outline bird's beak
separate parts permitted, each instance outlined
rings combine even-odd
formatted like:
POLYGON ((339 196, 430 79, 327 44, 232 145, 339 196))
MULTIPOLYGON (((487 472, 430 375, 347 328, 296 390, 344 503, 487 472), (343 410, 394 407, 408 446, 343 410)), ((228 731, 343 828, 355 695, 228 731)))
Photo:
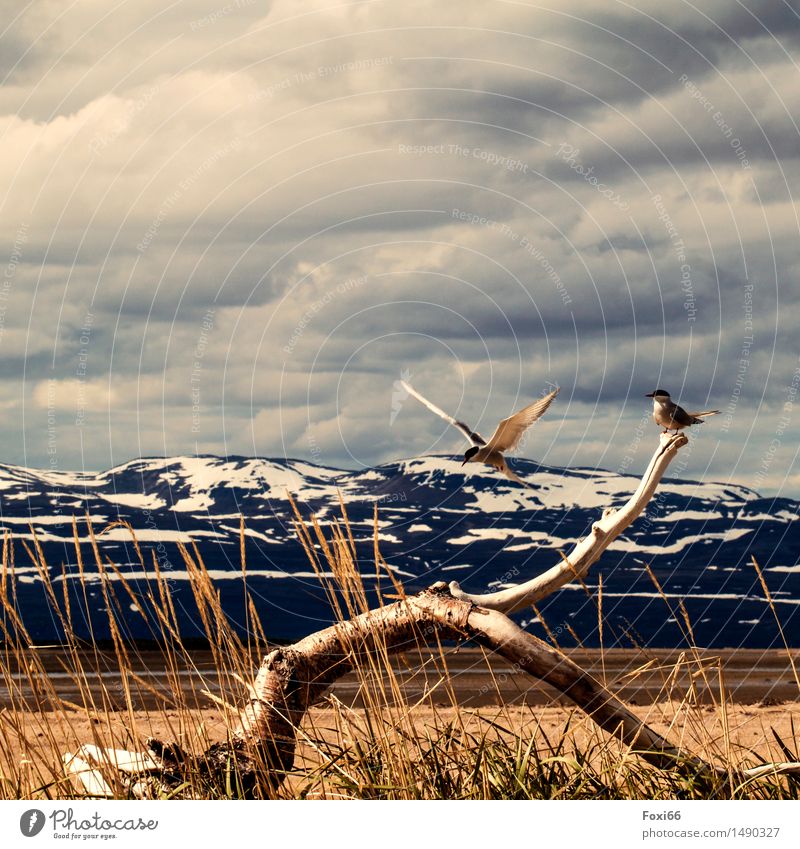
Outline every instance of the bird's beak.
POLYGON ((644 396, 650 398, 654 397, 655 393, 650 393, 646 395, 644 396))
POLYGON ((467 461, 465 460, 467 459, 463 460, 461 466, 465 465, 467 461))

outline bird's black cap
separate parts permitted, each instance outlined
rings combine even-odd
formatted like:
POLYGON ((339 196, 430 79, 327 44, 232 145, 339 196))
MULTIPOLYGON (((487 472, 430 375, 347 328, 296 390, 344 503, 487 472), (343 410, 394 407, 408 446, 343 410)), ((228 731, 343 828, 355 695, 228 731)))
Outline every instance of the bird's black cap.
POLYGON ((648 394, 644 397, 648 397, 663 396, 670 397, 670 394, 666 391, 661 389, 657 389, 653 392, 648 394))
POLYGON ((479 446, 471 446, 466 452, 464 456, 464 461, 462 462, 462 466, 473 456, 479 451, 479 446))

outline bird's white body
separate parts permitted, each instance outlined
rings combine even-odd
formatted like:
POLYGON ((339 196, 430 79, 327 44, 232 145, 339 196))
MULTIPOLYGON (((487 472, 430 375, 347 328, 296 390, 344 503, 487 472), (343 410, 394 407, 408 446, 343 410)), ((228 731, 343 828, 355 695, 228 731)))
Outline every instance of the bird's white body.
POLYGON ((669 394, 660 389, 648 396, 653 398, 653 420, 667 431, 678 431, 693 425, 703 423, 703 418, 718 414, 718 410, 710 410, 698 412, 688 412, 671 400, 669 394))
POLYGON ((679 406, 667 399, 655 397, 653 400, 653 418, 656 423, 667 430, 679 430, 691 424, 689 421, 683 421, 683 417, 679 413, 686 413, 679 406))
POLYGON ((527 484, 512 471, 507 464, 503 454, 499 451, 488 446, 480 448, 474 455, 465 460, 465 463, 482 463, 491 466, 503 474, 510 479, 527 486, 527 484))

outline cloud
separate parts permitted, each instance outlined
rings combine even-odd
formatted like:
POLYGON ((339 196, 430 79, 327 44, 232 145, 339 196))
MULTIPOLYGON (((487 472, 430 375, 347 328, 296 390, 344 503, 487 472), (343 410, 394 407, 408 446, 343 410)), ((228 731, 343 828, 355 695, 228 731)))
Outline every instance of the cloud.
POLYGON ((728 421, 708 423, 692 454, 692 474, 748 480, 769 460, 763 487, 779 487, 776 468, 794 468, 787 439, 770 455, 798 364, 794 353, 798 219, 791 188, 798 180, 797 3, 712 2, 701 8, 646 0, 624 5, 572 0, 550 10, 503 3, 303 4, 199 0, 169 6, 149 1, 109 13, 103 2, 85 2, 66 13, 55 1, 26 6, 0 38, 0 204, 0 414, 8 461, 49 464, 48 408, 55 406, 59 465, 92 468, 144 454, 202 451, 295 455, 331 464, 367 464, 430 450, 458 450, 461 440, 423 410, 404 408, 390 425, 391 387, 404 368, 438 402, 485 428, 556 380, 564 390, 529 450, 549 462, 619 466, 655 381, 694 403, 733 407, 728 421))
POLYGON ((53 407, 66 408, 81 403, 97 407, 106 407, 117 399, 117 393, 113 387, 99 380, 87 381, 76 379, 56 380, 38 382, 33 389, 32 397, 35 405, 42 409, 53 407))

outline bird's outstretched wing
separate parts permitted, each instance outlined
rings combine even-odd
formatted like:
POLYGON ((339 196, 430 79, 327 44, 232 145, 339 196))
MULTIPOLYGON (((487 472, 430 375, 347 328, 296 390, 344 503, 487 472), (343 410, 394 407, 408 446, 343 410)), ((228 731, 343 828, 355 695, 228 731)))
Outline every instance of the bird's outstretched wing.
POLYGON ((561 389, 557 388, 537 401, 519 411, 510 417, 501 421, 496 430, 488 442, 488 447, 503 452, 513 450, 518 444, 523 434, 548 408, 561 389))
POLYGON ((401 379, 400 383, 406 391, 433 412, 454 426, 460 429, 469 441, 474 445, 481 446, 486 444, 484 439, 478 433, 474 432, 464 423, 457 420, 443 411, 419 393, 409 384, 405 381, 401 379))

